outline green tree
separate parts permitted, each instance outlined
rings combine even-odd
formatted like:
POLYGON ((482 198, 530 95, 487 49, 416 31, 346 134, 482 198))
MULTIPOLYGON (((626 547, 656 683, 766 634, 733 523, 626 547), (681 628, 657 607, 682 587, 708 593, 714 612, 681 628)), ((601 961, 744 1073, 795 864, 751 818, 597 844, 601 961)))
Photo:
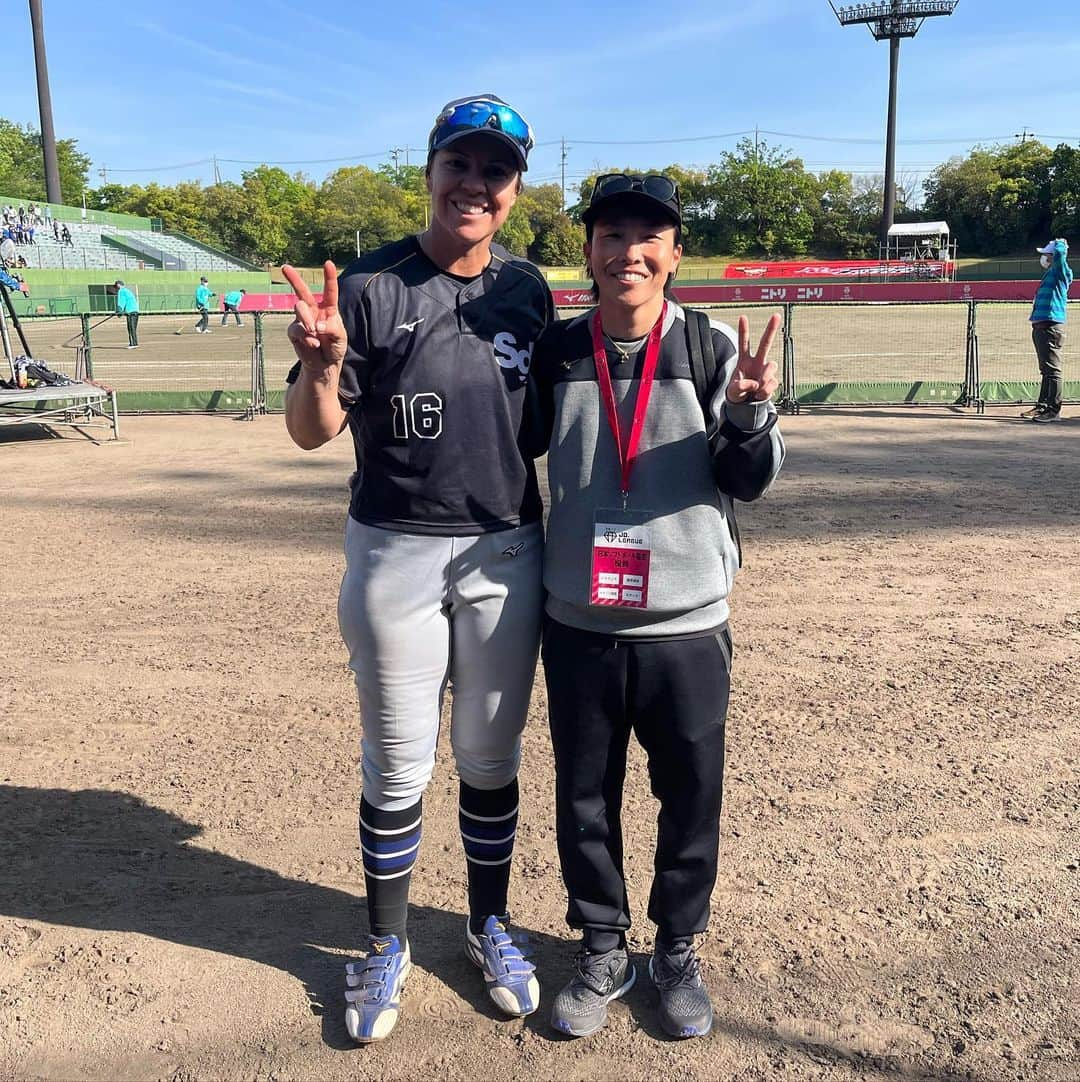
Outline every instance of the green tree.
POLYGON ((539 264, 549 266, 580 266, 584 264, 583 246, 585 238, 584 227, 579 223, 572 222, 564 214, 550 224, 537 239, 531 251, 532 258, 539 264))
POLYGON ((814 223, 813 250, 819 257, 860 258, 876 255, 877 238, 882 212, 882 187, 867 178, 854 178, 850 173, 835 170, 817 174, 817 202, 813 213, 814 223))
MULTIPOLYGON (((0 193, 16 199, 31 201, 42 201, 46 199, 46 191, 43 147, 40 133, 30 125, 21 126, 0 118, 0 193)), ((91 160, 77 149, 77 141, 72 139, 57 140, 57 163, 63 203, 70 205, 79 205, 85 188, 91 160)))
POLYGON ((263 165, 243 173, 241 189, 244 212, 244 219, 236 224, 236 252, 255 262, 279 264, 286 259, 308 259, 316 196, 315 188, 301 173, 291 176, 282 169, 263 165))
POLYGON ((217 238, 209 227, 205 191, 198 181, 184 181, 170 187, 163 187, 153 182, 146 186, 132 185, 127 197, 120 206, 111 209, 142 216, 161 218, 165 231, 176 231, 185 233, 205 243, 213 244, 217 238))
POLYGON ((585 232, 581 226, 572 222, 563 209, 563 197, 561 187, 555 183, 526 188, 519 197, 515 210, 520 209, 526 216, 532 237, 527 246, 526 255, 535 262, 546 265, 580 265, 583 261, 582 247, 585 232))
POLYGON ((1050 165, 1050 206, 1051 214, 1050 233, 1055 237, 1080 238, 1080 150, 1062 143, 1053 152, 1050 165))
POLYGON ((937 167, 925 181, 925 209, 931 215, 948 221, 962 251, 982 255, 1003 254, 1023 249, 1050 231, 1051 152, 1043 143, 1033 140, 1025 143, 994 147, 975 147, 966 158, 955 157, 937 167))
POLYGON ((493 239, 515 255, 526 256, 535 236, 529 220, 528 206, 519 199, 493 239))
POLYGON ((719 163, 708 170, 708 185, 714 201, 718 241, 721 249, 736 255, 763 255, 771 258, 780 254, 801 255, 807 252, 814 233, 814 212, 819 203, 818 185, 814 177, 805 171, 802 161, 764 142, 747 138, 739 141, 736 151, 724 153, 719 163))
POLYGON ((423 222, 407 192, 403 191, 384 176, 363 165, 336 170, 324 183, 319 190, 313 217, 315 251, 320 258, 333 258, 340 261, 352 258, 358 247, 361 252, 368 251, 411 232, 423 229, 423 222))
POLYGON ((132 197, 133 187, 112 183, 90 191, 86 192, 86 202, 89 209, 122 213, 127 212, 125 209, 132 197))

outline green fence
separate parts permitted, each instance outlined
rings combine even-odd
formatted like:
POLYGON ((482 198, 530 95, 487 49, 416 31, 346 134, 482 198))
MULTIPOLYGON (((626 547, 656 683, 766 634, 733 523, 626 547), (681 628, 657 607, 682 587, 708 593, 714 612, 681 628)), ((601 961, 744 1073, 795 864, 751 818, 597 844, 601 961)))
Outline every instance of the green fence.
MULTIPOLYGON (((965 301, 933 303, 795 303, 783 305, 782 348, 777 358, 782 370, 781 407, 794 412, 807 405, 945 404, 983 408, 985 403, 1031 403, 1038 396, 1039 382, 1026 303, 965 301)), ((286 375, 296 360, 285 330, 292 317, 288 312, 244 313, 239 327, 231 316, 223 326, 221 313, 211 314, 209 334, 196 334, 193 311, 143 312, 138 325, 139 348, 129 349, 124 318, 89 313, 27 317, 23 321, 34 355, 58 371, 75 374, 78 350, 82 349, 89 376, 117 390, 121 412, 205 412, 259 413, 282 410, 286 375)), ((754 336, 777 306, 728 304, 705 307, 711 317, 734 327, 745 313, 754 336)), ((1067 373, 1080 373, 1080 339, 1067 337, 1063 362, 1067 373)), ((1080 401, 1080 378, 1065 380, 1065 400, 1080 401)))

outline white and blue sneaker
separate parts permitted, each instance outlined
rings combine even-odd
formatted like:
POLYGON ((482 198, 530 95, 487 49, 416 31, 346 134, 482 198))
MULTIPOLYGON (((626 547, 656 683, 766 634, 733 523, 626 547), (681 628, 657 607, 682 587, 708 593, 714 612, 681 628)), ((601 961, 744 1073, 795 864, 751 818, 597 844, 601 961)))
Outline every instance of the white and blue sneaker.
POLYGON ((540 1000, 540 987, 535 975, 535 967, 527 960, 508 929, 509 917, 505 915, 487 917, 480 934, 474 934, 466 924, 465 955, 482 970, 490 998, 501 1011, 510 1017, 521 1017, 532 1013, 538 1008, 540 1000))
POLYGON ((396 935, 379 937, 372 935, 369 939, 369 949, 366 959, 346 964, 346 1002, 345 1023, 349 1036, 357 1043, 364 1044, 382 1040, 393 1030, 398 1018, 401 988, 411 969, 411 961, 408 943, 402 948, 396 935))

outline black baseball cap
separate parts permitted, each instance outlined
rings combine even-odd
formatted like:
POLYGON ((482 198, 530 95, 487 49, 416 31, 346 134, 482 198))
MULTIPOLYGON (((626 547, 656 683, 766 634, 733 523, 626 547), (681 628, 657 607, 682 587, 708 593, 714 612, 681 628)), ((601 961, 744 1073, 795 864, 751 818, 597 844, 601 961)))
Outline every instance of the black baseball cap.
POLYGON ((677 183, 662 174, 634 174, 615 173, 598 176, 588 205, 581 218, 590 227, 601 212, 612 207, 617 203, 637 206, 642 212, 653 213, 660 211, 678 227, 682 227, 681 204, 677 183))
POLYGON ((489 92, 450 101, 441 109, 428 138, 428 156, 466 136, 481 133, 497 137, 512 149, 519 169, 523 172, 527 170, 527 156, 534 144, 532 129, 524 117, 500 98, 489 92))

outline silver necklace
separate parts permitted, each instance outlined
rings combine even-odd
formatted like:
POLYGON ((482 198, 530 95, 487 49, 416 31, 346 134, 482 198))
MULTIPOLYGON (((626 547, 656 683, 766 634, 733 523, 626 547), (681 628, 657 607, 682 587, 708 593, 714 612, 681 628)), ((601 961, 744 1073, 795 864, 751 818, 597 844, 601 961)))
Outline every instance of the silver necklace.
POLYGON ((631 347, 629 350, 605 332, 605 337, 610 344, 614 347, 620 358, 620 363, 630 361, 631 357, 640 350, 643 340, 636 340, 631 343, 631 347))

